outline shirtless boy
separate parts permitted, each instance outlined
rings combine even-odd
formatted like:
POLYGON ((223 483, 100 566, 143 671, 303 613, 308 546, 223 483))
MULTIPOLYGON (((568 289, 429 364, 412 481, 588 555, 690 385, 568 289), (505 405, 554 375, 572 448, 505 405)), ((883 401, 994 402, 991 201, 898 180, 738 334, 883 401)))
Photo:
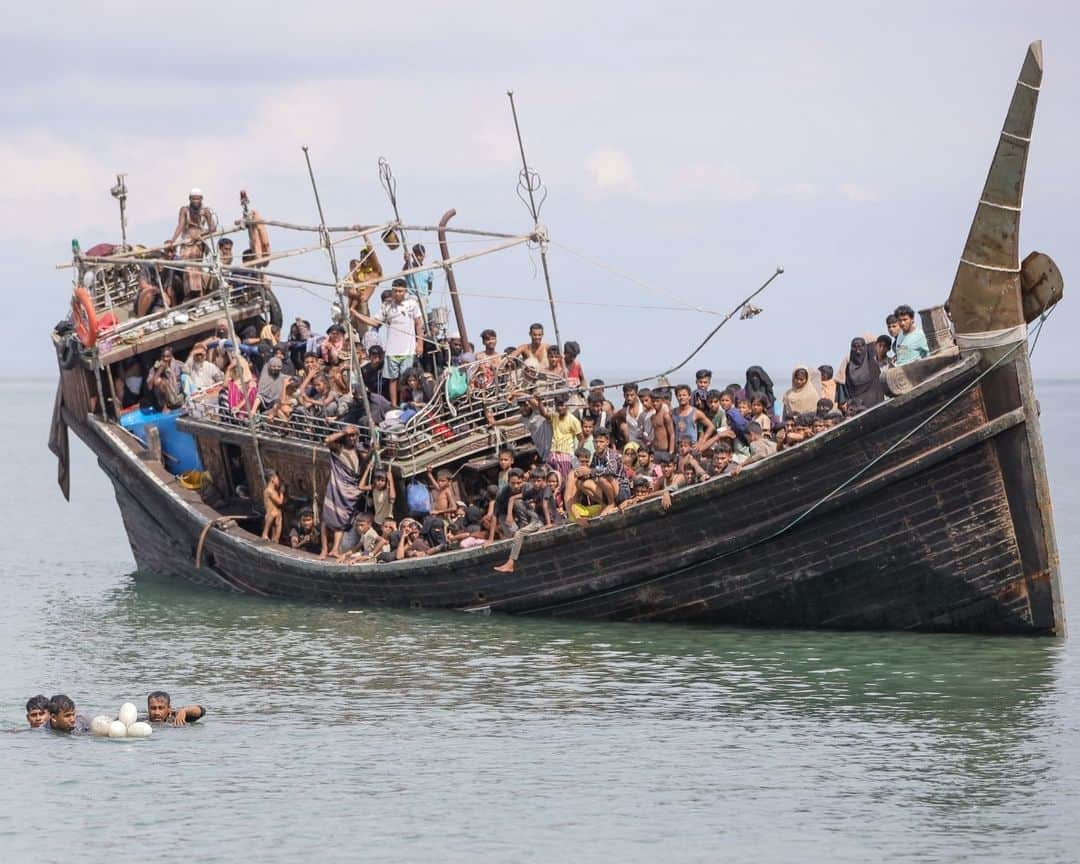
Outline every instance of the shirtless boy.
POLYGON ((451 518, 457 507, 456 497, 452 488, 452 476, 450 471, 444 468, 439 470, 437 475, 428 470, 428 477, 433 486, 431 515, 447 519, 451 518))
POLYGON ((525 360, 534 360, 538 369, 545 372, 550 371, 549 354, 549 346, 543 341, 544 329, 541 323, 532 323, 529 329, 530 342, 520 345, 514 352, 514 356, 519 356, 525 360))
POLYGON ((652 412, 647 415, 650 422, 653 438, 653 448, 655 453, 665 452, 674 454, 676 443, 674 426, 669 405, 664 399, 662 390, 657 391, 641 390, 638 395, 647 412, 652 412))
POLYGON ((285 500, 285 493, 280 478, 276 472, 271 470, 268 475, 263 497, 265 514, 262 538, 270 540, 276 544, 280 542, 283 515, 282 510, 285 500))

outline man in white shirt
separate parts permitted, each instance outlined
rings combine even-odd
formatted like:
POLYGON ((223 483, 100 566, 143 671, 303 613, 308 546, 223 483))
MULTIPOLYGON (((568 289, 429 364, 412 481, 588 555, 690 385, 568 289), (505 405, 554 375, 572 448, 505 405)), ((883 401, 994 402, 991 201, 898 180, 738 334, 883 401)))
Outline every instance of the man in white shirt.
POLYGON ((382 377, 388 381, 390 402, 396 407, 398 403, 398 383, 406 371, 415 365, 417 357, 423 354, 423 322, 420 308, 415 298, 407 296, 407 282, 400 278, 393 281, 390 300, 383 304, 380 317, 385 327, 385 360, 382 377))
POLYGON ((188 360, 183 366, 192 388, 197 391, 205 390, 223 381, 224 377, 219 367, 207 360, 207 348, 202 342, 195 344, 191 350, 188 360))

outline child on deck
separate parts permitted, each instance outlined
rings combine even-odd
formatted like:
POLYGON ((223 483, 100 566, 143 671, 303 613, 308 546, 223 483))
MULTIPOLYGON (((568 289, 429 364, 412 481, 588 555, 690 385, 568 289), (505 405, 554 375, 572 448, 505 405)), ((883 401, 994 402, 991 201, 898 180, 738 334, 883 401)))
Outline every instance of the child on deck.
POLYGON ((508 448, 504 448, 498 452, 498 469, 496 485, 499 491, 507 485, 509 472, 514 466, 514 452, 508 448))
MULTIPOLYGON (((377 469, 372 474, 370 483, 365 482, 366 478, 362 478, 359 488, 362 493, 370 493, 375 526, 380 529, 392 516, 396 499, 396 485, 390 482, 387 472, 383 469, 377 469)), ((367 465, 370 471, 374 463, 374 459, 367 465)))
POLYGON ((566 341, 563 347, 563 356, 564 372, 568 385, 572 388, 580 387, 584 384, 585 378, 581 364, 578 359, 580 352, 580 345, 575 341, 566 341))
POLYGON ((563 480, 559 472, 552 470, 548 474, 546 478, 550 494, 550 498, 554 505, 553 521, 556 525, 565 523, 566 518, 562 488, 563 486, 563 480))
POLYGON ((638 452, 637 465, 637 473, 648 477, 654 487, 662 476, 662 471, 659 465, 653 461, 653 455, 651 449, 647 448, 643 448, 638 452))
POLYGON ((457 508, 457 500, 452 487, 452 474, 447 468, 440 469, 437 475, 433 474, 429 467, 427 474, 433 488, 432 499, 432 508, 429 515, 445 518, 449 518, 457 508))
POLYGON ((640 476, 634 479, 632 486, 632 497, 620 504, 619 509, 624 512, 631 506, 642 503, 653 498, 660 497, 662 509, 666 511, 672 504, 670 493, 664 489, 654 491, 647 477, 640 476))
POLYGON ((289 535, 289 544, 291 549, 316 553, 320 551, 321 545, 321 536, 319 528, 315 525, 313 509, 306 508, 300 511, 297 525, 292 528, 289 535))
POLYGON ((595 443, 593 439, 593 435, 595 428, 595 422, 591 417, 586 414, 581 420, 581 433, 579 437, 579 446, 589 451, 590 455, 595 452, 595 443))
POLYGON ((660 465, 661 471, 661 478, 656 488, 671 491, 680 488, 683 484, 682 474, 678 471, 676 459, 670 454, 662 453, 657 455, 657 460, 660 465))
POLYGON ((763 432, 770 432, 772 425, 771 417, 767 410, 764 399, 760 397, 754 397, 751 401, 751 414, 749 419, 758 424, 761 428, 763 432))
POLYGON ((261 537, 279 544, 282 531, 282 508, 285 502, 285 492, 277 472, 272 470, 267 475, 263 498, 265 514, 263 531, 261 537))

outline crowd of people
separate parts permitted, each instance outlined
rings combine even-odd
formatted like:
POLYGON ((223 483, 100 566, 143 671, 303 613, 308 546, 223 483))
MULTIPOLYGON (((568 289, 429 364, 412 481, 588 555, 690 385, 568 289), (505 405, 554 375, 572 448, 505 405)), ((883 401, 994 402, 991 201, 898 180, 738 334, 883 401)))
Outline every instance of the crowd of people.
MULTIPOLYGON (((74 701, 66 695, 60 694, 48 698, 43 695, 32 696, 26 703, 26 719, 30 728, 50 730, 59 733, 77 735, 89 734, 91 730, 90 721, 83 715, 78 713, 74 701)), ((181 726, 201 720, 206 714, 206 710, 200 705, 173 708, 168 692, 157 690, 148 694, 146 714, 139 717, 142 721, 154 724, 181 726)))
MULTIPOLYGON (((744 381, 715 389, 710 369, 698 370, 693 387, 688 384, 647 389, 630 382, 621 386, 622 403, 615 407, 602 380, 585 381, 578 345, 547 346, 541 324, 532 324, 527 342, 500 352, 496 332, 484 330, 482 353, 464 344, 450 354, 450 364, 468 364, 472 376, 483 376, 484 358, 520 357, 539 373, 566 381, 550 401, 520 391, 505 394, 508 401, 519 405, 519 415, 499 419, 487 412, 491 427, 523 425, 532 446, 523 454, 504 447, 485 487, 466 491, 446 468, 406 483, 398 466, 381 464, 362 444, 359 428, 348 423, 327 437, 332 469, 319 520, 312 509, 303 510, 286 538, 291 547, 349 563, 390 561, 429 556, 454 548, 471 548, 513 537, 509 559, 496 569, 512 573, 525 536, 567 522, 605 516, 655 498, 666 510, 672 492, 720 476, 734 475, 779 451, 794 447, 886 399, 883 370, 927 356, 930 349, 910 307, 900 306, 885 322, 895 335, 853 338, 840 368, 798 366, 793 370, 790 387, 777 396, 771 376, 760 366, 749 367, 744 381)), ((264 494, 266 538, 280 543, 286 491, 272 474, 264 494)), ((426 375, 421 368, 405 365, 396 370, 405 396, 420 392, 414 379, 426 375)))
MULTIPOLYGON (((234 336, 224 320, 211 338, 195 343, 183 362, 167 347, 146 371, 136 356, 121 367, 114 383, 122 408, 141 403, 162 410, 180 407, 194 395, 216 392, 220 410, 243 419, 256 414, 282 430, 297 417, 331 419, 336 430, 327 437, 332 469, 321 511, 303 510, 286 532, 289 491, 272 472, 264 486, 264 538, 342 561, 390 561, 517 538, 504 570, 512 570, 524 535, 565 522, 602 516, 657 497, 666 508, 673 491, 717 477, 736 474, 779 451, 794 447, 884 400, 884 371, 929 355, 929 347, 911 306, 902 305, 886 318, 886 334, 853 338, 840 366, 795 366, 789 387, 779 393, 763 367, 750 366, 743 381, 715 387, 710 369, 698 370, 694 383, 646 388, 627 382, 617 407, 603 381, 584 377, 579 343, 548 344, 542 324, 531 324, 527 341, 500 349, 496 331, 484 329, 479 350, 453 333, 443 338, 430 330, 426 306, 432 291, 431 271, 421 271, 426 251, 419 243, 403 251, 403 274, 381 292, 377 311, 371 302, 385 275, 373 245, 367 237, 359 258, 352 260, 343 295, 347 305, 323 334, 298 317, 284 335, 276 324, 246 328, 234 336), (526 454, 503 450, 485 488, 465 490, 447 470, 405 483, 398 467, 389 467, 366 447, 359 428, 404 421, 434 397, 439 371, 460 368, 466 388, 491 386, 509 358, 546 382, 554 402, 516 391, 504 395, 521 406, 519 416, 486 417, 490 426, 523 425, 533 445, 526 454)), ((206 251, 200 238, 215 221, 201 206, 201 196, 180 211, 175 236, 206 251)), ((219 239, 219 260, 231 262, 231 240, 219 239)), ((402 247, 397 236, 382 237, 391 250, 402 247)))

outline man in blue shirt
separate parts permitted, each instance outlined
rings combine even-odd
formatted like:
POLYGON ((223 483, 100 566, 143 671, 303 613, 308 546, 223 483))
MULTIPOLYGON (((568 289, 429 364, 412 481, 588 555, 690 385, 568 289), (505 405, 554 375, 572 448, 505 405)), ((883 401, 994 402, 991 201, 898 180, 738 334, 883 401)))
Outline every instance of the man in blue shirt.
POLYGON ((894 311, 900 326, 900 331, 895 340, 894 347, 896 358, 896 365, 902 365, 928 356, 930 352, 925 334, 916 327, 914 311, 909 305, 901 305, 894 311))
MULTIPOLYGON (((410 274, 405 277, 409 294, 426 303, 433 290, 433 271, 427 270, 417 273, 410 274)), ((419 243, 412 246, 412 255, 406 254, 404 263, 406 269, 423 266, 426 253, 425 247, 419 243)))

